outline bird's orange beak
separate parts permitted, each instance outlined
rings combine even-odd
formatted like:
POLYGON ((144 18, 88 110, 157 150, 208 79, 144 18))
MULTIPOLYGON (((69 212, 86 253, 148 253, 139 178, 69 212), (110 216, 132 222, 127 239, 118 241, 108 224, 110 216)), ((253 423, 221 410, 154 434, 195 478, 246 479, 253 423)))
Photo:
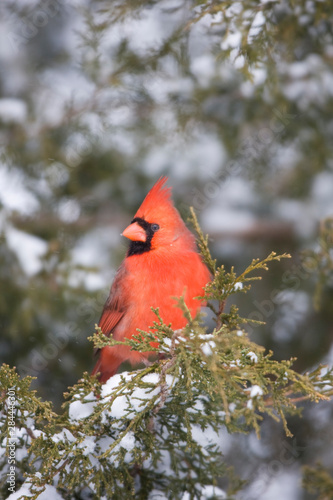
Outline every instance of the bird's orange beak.
POLYGON ((138 241, 145 242, 147 237, 145 230, 138 224, 136 222, 131 224, 123 231, 122 235, 129 239, 133 241, 138 241))

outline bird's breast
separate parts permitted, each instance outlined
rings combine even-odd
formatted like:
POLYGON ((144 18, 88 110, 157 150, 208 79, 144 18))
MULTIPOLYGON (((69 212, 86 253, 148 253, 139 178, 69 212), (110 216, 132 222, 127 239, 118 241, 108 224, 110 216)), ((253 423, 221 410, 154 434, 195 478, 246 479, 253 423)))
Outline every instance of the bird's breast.
POLYGON ((187 305, 194 316, 201 305, 194 297, 203 294, 203 288, 209 279, 208 269, 203 264, 198 254, 194 252, 178 253, 170 251, 158 252, 151 251, 145 255, 131 256, 126 260, 127 274, 127 282, 129 301, 129 308, 134 321, 138 324, 138 328, 151 325, 157 319, 151 309, 158 307, 162 319, 167 323, 171 322, 174 329, 182 327, 187 323, 180 308, 176 307, 178 297, 184 296, 187 305))

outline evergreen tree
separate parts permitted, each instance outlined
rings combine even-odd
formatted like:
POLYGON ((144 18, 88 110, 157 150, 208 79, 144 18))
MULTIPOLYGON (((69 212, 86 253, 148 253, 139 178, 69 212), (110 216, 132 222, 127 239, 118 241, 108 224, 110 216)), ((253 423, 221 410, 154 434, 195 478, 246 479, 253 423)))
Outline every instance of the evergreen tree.
MULTIPOLYGON (((303 418, 286 414, 286 424, 295 437, 286 437, 285 430, 269 418, 257 419, 274 411, 269 398, 275 386, 269 387, 258 377, 263 365, 251 362, 250 367, 230 367, 240 371, 240 386, 248 373, 243 393, 229 393, 230 386, 215 367, 233 362, 217 332, 223 327, 237 360, 244 361, 234 343, 237 330, 245 332, 238 340, 270 370, 280 360, 295 359, 290 384, 296 384, 297 373, 312 374, 301 395, 288 394, 290 401, 320 392, 316 380, 331 375, 315 374, 321 363, 332 365, 332 129, 332 91, 333 3, 316 0, 173 1, 125 2, 98 0, 24 2, 14 0, 0 3, 0 288, 0 362, 16 368, 23 381, 4 367, 0 386, 5 413, 8 402, 4 393, 14 385, 19 389, 16 419, 20 430, 19 470, 34 474, 27 460, 26 446, 38 461, 42 453, 48 465, 52 460, 30 433, 46 432, 51 437, 68 428, 78 445, 80 421, 70 421, 60 410, 63 392, 92 368, 92 344, 86 341, 99 317, 115 270, 124 253, 119 236, 150 186, 162 174, 170 176, 177 203, 185 219, 193 205, 211 239, 212 253, 225 267, 224 274, 220 268, 216 293, 225 308, 216 326, 214 352, 208 356, 200 323, 193 319, 194 338, 188 334, 189 374, 194 379, 204 361, 214 373, 212 387, 219 387, 239 402, 240 413, 225 412, 229 434, 222 430, 223 463, 216 459, 216 477, 224 473, 226 465, 234 465, 238 475, 249 482, 237 493, 248 500, 269 497, 271 486, 299 482, 302 464, 307 464, 305 483, 320 495, 329 495, 333 464, 329 454, 332 446, 331 403, 325 400, 315 405, 303 399, 303 418), (268 275, 245 294, 240 288, 227 300, 232 284, 221 286, 225 279, 236 280, 255 256, 262 262, 274 250, 279 254, 291 253, 292 257, 273 264, 268 275), (253 409, 243 407, 255 385, 265 392, 253 397, 253 409), (229 428, 234 418, 249 433, 242 435, 229 428), (238 314, 231 304, 252 321, 237 326, 238 314), (39 398, 28 391, 29 379, 39 398), (261 442, 253 436, 260 427, 261 442)), ((153 415, 157 428, 176 402, 173 386, 182 394, 184 382, 174 364, 166 370, 175 381, 162 408, 153 415)), ((158 386, 141 408, 151 415, 164 363, 149 370, 141 388, 138 374, 133 387, 146 392, 145 383, 158 386)), ((137 453, 134 464, 151 445, 145 441, 140 448, 135 442, 126 459, 137 453)), ((209 395, 206 405, 219 406, 216 427, 220 429, 225 402, 212 402, 209 395)), ((195 442, 189 438, 186 460, 200 473, 191 453, 195 442)), ((124 469, 137 479, 145 475, 126 462, 124 469)), ((83 395, 98 387, 85 377, 83 395)), ((45 469, 40 471, 49 493, 55 464, 46 482, 45 469)), ((61 495, 73 495, 67 476, 61 495)), ((104 416, 99 402, 91 393, 91 405, 104 416)), ((202 495, 209 496, 212 475, 201 482, 209 486, 202 495)), ((91 437, 93 413, 85 420, 91 437)), ((186 361, 177 343, 177 359, 186 361)), ((190 389, 189 384, 185 401, 191 406, 190 389)), ((187 487, 201 488, 194 478, 187 487)), ((162 476, 162 490, 167 488, 167 478, 162 476)), ((281 400, 282 414, 289 403, 281 400)), ((191 416, 190 428, 199 415, 191 416)), ((227 491, 227 480, 219 485, 227 491)), ((174 335, 165 331, 162 339, 174 335)))

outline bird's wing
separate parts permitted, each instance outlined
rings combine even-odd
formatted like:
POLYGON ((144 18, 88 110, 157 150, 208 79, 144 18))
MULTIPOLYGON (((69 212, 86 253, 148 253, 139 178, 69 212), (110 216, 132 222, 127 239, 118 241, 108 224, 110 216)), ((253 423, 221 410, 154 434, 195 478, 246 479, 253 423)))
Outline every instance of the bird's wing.
MULTIPOLYGON (((104 335, 110 336, 113 331, 124 315, 126 311, 126 303, 124 299, 123 287, 122 285, 124 277, 126 272, 123 266, 121 266, 118 271, 111 287, 110 293, 108 298, 104 306, 98 326, 100 327, 104 335)), ((97 354, 101 349, 95 349, 94 354, 97 354)))
POLYGON ((117 304, 111 303, 110 305, 106 304, 105 305, 98 325, 101 329, 104 334, 105 335, 109 336, 115 327, 120 321, 124 314, 124 310, 119 309, 117 304))

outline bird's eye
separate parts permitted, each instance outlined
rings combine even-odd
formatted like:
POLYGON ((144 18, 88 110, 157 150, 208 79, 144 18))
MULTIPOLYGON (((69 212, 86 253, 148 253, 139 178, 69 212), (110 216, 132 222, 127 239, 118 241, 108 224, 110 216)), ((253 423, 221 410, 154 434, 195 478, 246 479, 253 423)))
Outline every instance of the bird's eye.
POLYGON ((152 231, 155 232, 159 230, 160 226, 157 224, 152 224, 151 227, 152 231))

